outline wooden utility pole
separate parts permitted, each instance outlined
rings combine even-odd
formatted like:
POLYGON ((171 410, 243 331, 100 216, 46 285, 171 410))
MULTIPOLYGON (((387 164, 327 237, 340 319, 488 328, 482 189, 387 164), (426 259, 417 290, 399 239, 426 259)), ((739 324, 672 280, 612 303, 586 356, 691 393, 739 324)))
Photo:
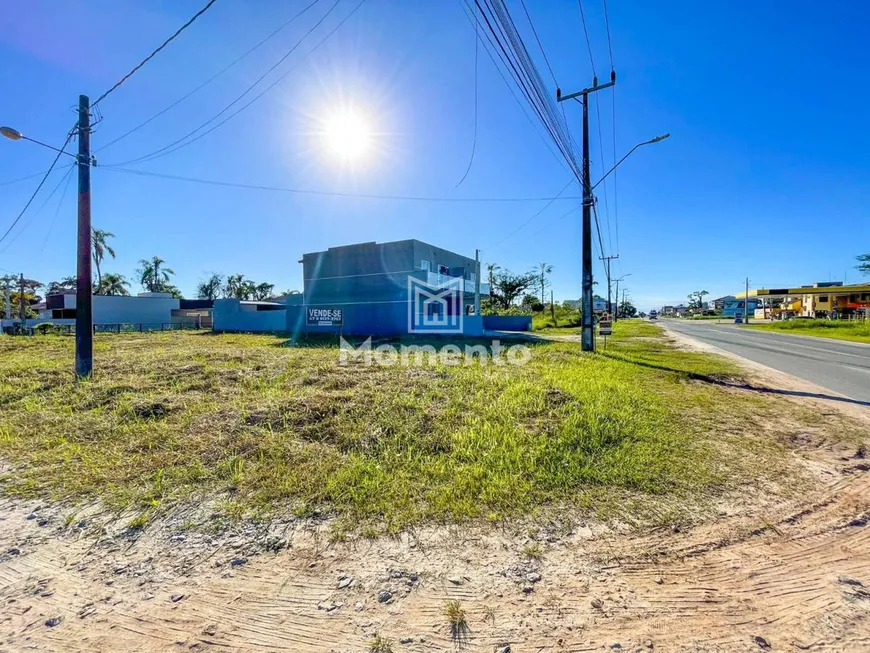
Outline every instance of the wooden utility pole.
POLYGON ((90 150, 90 113, 89 97, 80 94, 78 115, 78 198, 77 249, 77 274, 76 297, 75 373, 78 378, 87 378, 91 376, 93 365, 92 287, 91 249, 92 245, 90 182, 91 155, 90 150))

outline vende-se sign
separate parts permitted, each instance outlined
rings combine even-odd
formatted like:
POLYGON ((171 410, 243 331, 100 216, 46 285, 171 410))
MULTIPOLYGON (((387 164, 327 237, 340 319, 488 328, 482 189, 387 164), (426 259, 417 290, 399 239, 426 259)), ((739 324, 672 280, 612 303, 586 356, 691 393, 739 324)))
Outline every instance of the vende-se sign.
POLYGON ((608 320, 600 320, 599 323, 599 335, 612 335, 612 321, 608 320))
POLYGON ((307 308, 307 325, 312 326, 341 326, 343 322, 343 318, 342 309, 338 308, 307 308))

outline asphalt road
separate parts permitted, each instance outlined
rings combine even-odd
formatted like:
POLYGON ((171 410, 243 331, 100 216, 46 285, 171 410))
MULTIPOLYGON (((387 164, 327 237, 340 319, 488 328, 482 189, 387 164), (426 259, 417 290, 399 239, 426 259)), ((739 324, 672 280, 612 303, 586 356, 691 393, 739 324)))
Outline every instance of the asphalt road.
POLYGON ((665 327, 755 362, 795 376, 870 406, 870 345, 822 338, 791 335, 745 329, 733 324, 718 324, 714 321, 694 321, 678 319, 659 320, 665 327))

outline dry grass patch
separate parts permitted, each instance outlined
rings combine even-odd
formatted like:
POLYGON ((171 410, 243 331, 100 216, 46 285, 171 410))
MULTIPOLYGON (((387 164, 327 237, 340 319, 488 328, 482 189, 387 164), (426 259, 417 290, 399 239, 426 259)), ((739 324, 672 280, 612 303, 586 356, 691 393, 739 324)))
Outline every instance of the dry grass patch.
POLYGON ((737 377, 737 371, 723 358, 675 350, 652 325, 621 321, 606 354, 582 355, 576 342, 533 343, 533 360, 525 366, 411 367, 341 366, 336 344, 317 341, 289 348, 283 338, 268 335, 138 334, 97 336, 95 379, 77 384, 71 375, 73 340, 65 337, 0 338, 0 456, 15 467, 1 478, 5 493, 61 499, 97 498, 116 508, 134 508, 145 520, 166 506, 197 497, 224 495, 235 511, 254 513, 327 511, 358 527, 396 530, 428 519, 501 519, 554 506, 595 510, 597 514, 623 516, 660 498, 686 506, 776 473, 785 465, 780 444, 755 438, 759 424, 777 418, 784 400, 734 393, 698 379, 737 377))

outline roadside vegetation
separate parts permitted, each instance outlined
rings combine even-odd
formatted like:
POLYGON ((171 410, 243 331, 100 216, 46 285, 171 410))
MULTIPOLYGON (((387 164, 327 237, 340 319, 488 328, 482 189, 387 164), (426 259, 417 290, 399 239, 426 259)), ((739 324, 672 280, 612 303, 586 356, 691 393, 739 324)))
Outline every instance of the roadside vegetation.
POLYGON ((749 328, 761 330, 821 337, 859 342, 870 343, 870 322, 857 322, 829 320, 786 320, 759 324, 750 323, 749 328))
POLYGON ((427 520, 499 519, 554 507, 625 518, 661 499, 695 510, 705 500, 782 469, 781 445, 747 437, 784 412, 777 398, 732 392, 711 381, 738 378, 737 370, 726 359, 675 349, 654 324, 631 320, 619 322, 605 352, 583 356, 577 342, 531 343, 533 356, 526 366, 504 365, 393 367, 340 364, 336 343, 317 340, 291 347, 279 336, 183 333, 100 335, 95 340, 96 377, 90 382, 75 382, 72 375, 73 339, 56 335, 0 339, 0 459, 9 464, 0 484, 6 494, 70 501, 99 499, 113 509, 134 511, 137 527, 179 502, 213 499, 230 514, 263 515, 292 511, 299 515, 332 514, 347 528, 391 532, 427 520))

